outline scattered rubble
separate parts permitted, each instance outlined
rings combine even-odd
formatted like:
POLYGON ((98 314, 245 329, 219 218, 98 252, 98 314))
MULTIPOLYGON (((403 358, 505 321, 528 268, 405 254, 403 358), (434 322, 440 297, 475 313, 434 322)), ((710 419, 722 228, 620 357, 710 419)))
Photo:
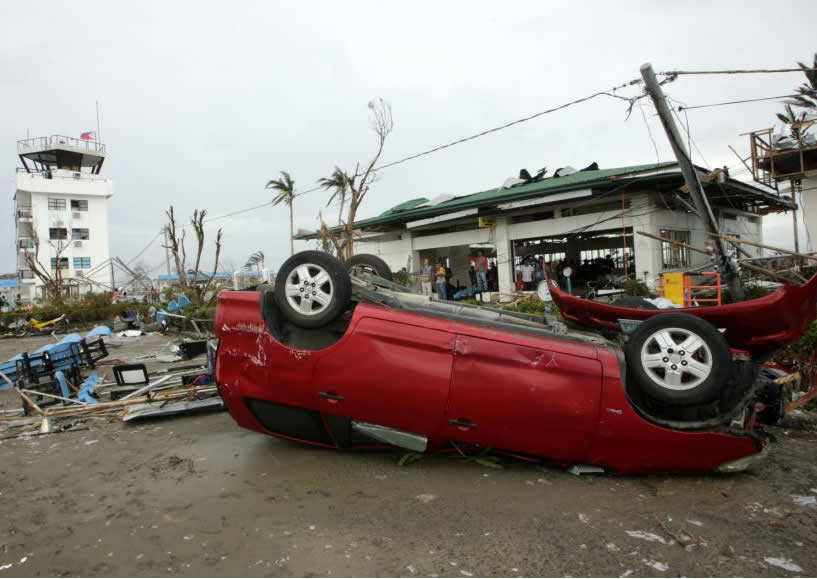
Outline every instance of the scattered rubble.
MULTIPOLYGON (((70 334, 55 343, 50 343, 31 352, 22 352, 0 364, 0 390, 15 390, 20 398, 20 407, 0 410, 0 440, 5 439, 87 429, 88 420, 103 420, 130 422, 138 419, 225 408, 213 380, 213 353, 216 347, 207 340, 193 340, 171 345, 172 356, 168 363, 207 353, 207 358, 198 363, 149 372, 144 364, 107 359, 111 332, 106 326, 99 326, 84 335, 70 334), (113 381, 98 366, 112 365, 113 381)), ((142 330, 128 330, 119 333, 136 339, 142 330)), ((149 355, 161 361, 162 355, 149 355)))

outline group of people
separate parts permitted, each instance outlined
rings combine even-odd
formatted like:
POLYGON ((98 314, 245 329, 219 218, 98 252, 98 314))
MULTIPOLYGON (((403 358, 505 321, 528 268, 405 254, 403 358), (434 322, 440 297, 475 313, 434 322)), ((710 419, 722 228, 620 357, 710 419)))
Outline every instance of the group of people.
POLYGON ((436 286, 440 299, 447 300, 447 285, 448 273, 445 265, 441 259, 438 259, 436 264, 432 266, 428 258, 425 257, 421 274, 421 285, 423 295, 432 296, 432 287, 436 286))
MULTIPOLYGON (((0 312, 7 312, 12 311, 12 307, 5 294, 1 294, 0 297, 0 312)), ((15 300, 14 309, 19 309, 23 306, 20 294, 17 294, 15 300)))
MULTIPOLYGON (((450 271, 447 267, 445 258, 438 258, 433 265, 428 258, 425 257, 420 275, 422 294, 430 296, 435 288, 440 299, 448 300, 449 286, 450 271)), ((488 258, 486 258, 481 250, 475 257, 471 258, 471 267, 469 272, 472 285, 477 287, 479 291, 490 291, 491 281, 489 277, 491 269, 488 258)))

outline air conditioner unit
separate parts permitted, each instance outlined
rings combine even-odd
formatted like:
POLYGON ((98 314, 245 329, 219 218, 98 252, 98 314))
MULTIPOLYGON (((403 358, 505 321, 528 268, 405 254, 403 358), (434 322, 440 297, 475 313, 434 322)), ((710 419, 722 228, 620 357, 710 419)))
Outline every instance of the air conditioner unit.
POLYGON ((76 240, 78 241, 74 241, 73 244, 74 247, 82 247, 83 245, 82 241, 80 240, 76 240))
POLYGON ((82 215, 82 213, 80 212, 73 212, 72 214, 72 218, 75 219, 80 219, 82 215))
POLYGON ((65 224, 63 220, 57 220, 56 222, 55 220, 55 225, 58 227, 63 227, 65 224))
POLYGON ((75 179, 79 179, 82 177, 82 173, 80 172, 75 172, 74 171, 73 176, 75 179))

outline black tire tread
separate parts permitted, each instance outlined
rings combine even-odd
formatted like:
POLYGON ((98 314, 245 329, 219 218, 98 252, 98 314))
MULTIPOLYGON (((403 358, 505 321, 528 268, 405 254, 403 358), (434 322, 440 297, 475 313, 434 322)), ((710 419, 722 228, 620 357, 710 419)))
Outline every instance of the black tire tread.
POLYGON ((358 254, 352 256, 345 261, 344 264, 349 271, 356 265, 362 265, 367 266, 373 269, 379 277, 383 278, 389 281, 393 281, 392 271, 386 262, 381 258, 375 255, 369 254, 358 254))

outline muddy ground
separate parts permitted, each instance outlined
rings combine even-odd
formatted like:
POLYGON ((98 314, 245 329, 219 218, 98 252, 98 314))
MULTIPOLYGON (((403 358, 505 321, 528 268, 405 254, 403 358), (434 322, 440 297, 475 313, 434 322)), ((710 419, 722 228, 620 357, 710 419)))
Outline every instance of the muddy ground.
MULTIPOLYGON (((341 453, 292 444, 238 428, 226 412, 129 424, 89 423, 90 430, 0 441, 0 577, 49 575, 320 576, 628 576, 815 576, 817 570, 817 433, 812 429, 774 429, 778 441, 767 461, 750 472, 736 475, 620 477, 601 475, 574 476, 563 471, 514 462, 499 471, 461 460, 431 457, 409 466, 397 467, 398 453, 341 453), (684 534, 691 545, 684 546, 676 540, 684 534)), ((122 359, 166 349, 169 338, 145 337, 111 353, 122 359)), ((0 341, 0 358, 43 344, 43 337, 0 341)), ((4 392, 0 405, 16 400, 4 392)))

